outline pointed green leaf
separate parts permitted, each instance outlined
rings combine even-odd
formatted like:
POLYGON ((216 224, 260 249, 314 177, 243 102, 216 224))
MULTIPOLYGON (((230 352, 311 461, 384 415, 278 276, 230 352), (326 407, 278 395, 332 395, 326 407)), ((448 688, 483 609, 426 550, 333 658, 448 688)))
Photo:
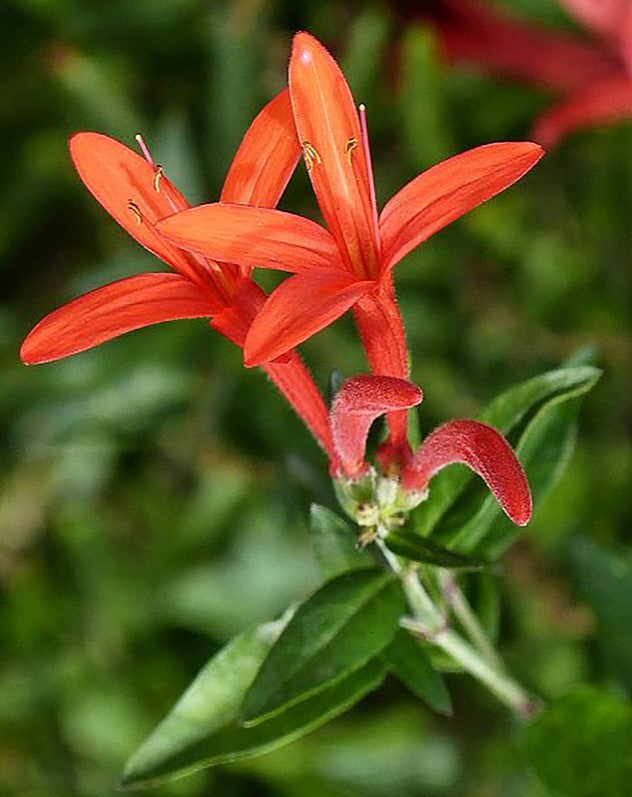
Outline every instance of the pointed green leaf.
POLYGON ((354 530, 344 519, 325 507, 313 503, 310 514, 313 549, 324 579, 328 580, 347 571, 357 569, 366 569, 373 564, 372 558, 366 549, 360 549, 357 545, 357 536, 354 530))
POLYGON ((391 642, 381 654, 388 667, 389 671, 405 684, 414 694, 424 701, 434 710, 447 716, 452 715, 452 705, 450 697, 442 677, 433 667, 426 651, 409 633, 400 629, 391 642))
MULTIPOLYGON (((513 445, 517 444, 521 432, 530 420, 547 407, 582 395, 589 391, 600 377, 601 371, 590 366, 563 367, 543 374, 511 388, 494 399, 483 412, 478 415, 478 419, 493 426, 505 435, 513 445)), ((446 517, 450 510, 458 517, 449 521, 449 525, 453 527, 460 525, 458 518, 472 515, 465 489, 474 484, 474 491, 479 500, 485 488, 467 468, 452 467, 444 470, 435 476, 432 481, 429 497, 414 513, 415 528, 426 537, 438 524, 445 525, 446 517), (468 504, 459 511, 459 503, 464 501, 468 504)), ((447 534, 446 538, 453 538, 453 534, 447 534)))
POLYGON ((244 700, 242 715, 246 723, 255 724, 320 691, 361 667, 388 644, 397 629, 399 619, 405 608, 404 597, 399 583, 392 574, 373 569, 348 572, 329 581, 300 606, 268 655, 244 700))
POLYGON ((384 539, 385 545, 393 552, 410 560, 421 562, 445 568, 453 568, 480 569, 486 565, 484 561, 465 554, 452 551, 432 541, 406 529, 390 532, 384 539))
POLYGON ((280 629, 269 623, 254 632, 240 635, 208 663, 171 711, 127 763, 121 783, 124 788, 144 787, 159 784, 206 767, 242 758, 256 756, 291 742, 345 711, 380 684, 384 677, 385 667, 381 662, 372 661, 331 687, 279 714, 269 721, 252 728, 244 728, 237 722, 238 710, 247 688, 280 629))

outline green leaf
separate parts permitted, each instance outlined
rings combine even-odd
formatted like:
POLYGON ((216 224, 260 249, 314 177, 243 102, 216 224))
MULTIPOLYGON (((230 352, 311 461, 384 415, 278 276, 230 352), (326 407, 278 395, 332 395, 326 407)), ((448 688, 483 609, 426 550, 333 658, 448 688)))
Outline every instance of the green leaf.
POLYGON ((372 558, 366 549, 357 548, 357 536, 353 528, 343 519, 335 513, 323 506, 313 504, 310 511, 311 529, 314 552, 324 579, 328 580, 350 570, 369 568, 373 563, 372 558))
POLYGON ((588 539, 580 539, 571 548, 571 561, 576 582, 598 618, 598 640, 603 659, 609 672, 627 688, 628 693, 632 695, 632 557, 630 553, 620 554, 602 547, 588 539))
POLYGON ((320 691, 361 667, 388 644, 397 629, 399 619, 405 608, 404 597, 398 580, 391 574, 373 568, 345 573, 328 582, 299 607, 264 662, 244 701, 241 713, 245 723, 255 724, 320 691))
POLYGON ((551 705, 537 717, 527 731, 526 749, 529 760, 538 775, 547 786, 570 797, 625 797, 630 794, 630 784, 632 780, 632 708, 629 703, 615 696, 586 685, 580 687, 551 705))
POLYGON ((380 684, 385 674, 384 664, 372 661, 334 685, 281 713, 269 721, 251 728, 244 728, 237 723, 239 706, 250 681, 272 643, 273 637, 269 635, 269 625, 238 637, 209 662, 167 716, 127 763, 121 784, 125 788, 145 787, 162 783, 209 766, 265 753, 291 742, 345 711, 380 684))
MULTIPOLYGON (((519 458, 525 468, 534 497, 538 501, 564 468, 573 446, 575 419, 579 407, 577 401, 559 409, 559 405, 582 396, 592 388, 602 372, 590 366, 576 366, 547 372, 514 387, 497 397, 477 418, 500 430, 515 447, 519 458)), ((497 520, 503 529, 492 549, 497 553, 515 532, 513 524, 503 516, 494 498, 487 492, 487 488, 466 468, 452 467, 444 470, 432 480, 429 498, 414 513, 415 528, 421 535, 438 534, 442 542, 458 543, 460 550, 471 550, 497 520), (461 529, 471 523, 471 527, 461 533, 461 529)))
POLYGON ((391 642, 384 650, 381 655, 388 667, 389 671, 405 684, 414 694, 424 701, 434 710, 447 716, 452 715, 452 705, 450 697, 442 677, 433 667, 428 655, 420 643, 415 640, 409 633, 400 629, 391 642))
POLYGON ((457 553, 413 532, 403 529, 398 531, 392 531, 384 539, 385 545, 395 553, 410 560, 421 562, 445 568, 453 568, 480 569, 485 566, 486 562, 464 554, 457 553))

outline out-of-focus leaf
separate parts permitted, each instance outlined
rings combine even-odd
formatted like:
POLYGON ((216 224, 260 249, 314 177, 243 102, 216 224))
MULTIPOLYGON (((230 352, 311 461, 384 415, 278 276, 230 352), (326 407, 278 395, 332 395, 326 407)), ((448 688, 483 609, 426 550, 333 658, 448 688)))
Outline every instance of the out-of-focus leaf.
POLYGON ((360 10, 356 17, 345 47, 344 55, 341 61, 341 67, 347 79, 353 90, 354 95, 360 102, 375 91, 374 84, 380 73, 384 49, 387 42, 388 30, 388 24, 386 16, 379 6, 372 5, 360 10), (367 58, 369 51, 373 57, 367 58))
POLYGON ((257 76, 262 67, 261 59, 263 22, 267 7, 259 0, 237 0, 228 4, 222 4, 209 8, 207 24, 207 46, 211 72, 209 82, 212 89, 209 95, 209 150, 211 157, 209 165, 219 186, 242 137, 257 111, 259 82, 257 76))
POLYGON ((363 569, 372 566, 371 558, 366 549, 360 549, 357 545, 357 537, 350 525, 335 513, 323 506, 312 504, 310 517, 313 547, 323 578, 329 580, 349 570, 363 569))
POLYGON ((398 621, 404 610, 404 597, 398 580, 390 573, 374 569, 350 571, 328 582, 301 605, 267 657, 245 698, 241 715, 248 724, 256 724, 326 688, 361 667, 388 644, 398 627, 398 621))
POLYGON ((395 553, 410 560, 429 564, 445 568, 455 568, 478 569, 484 567, 486 563, 479 559, 450 550, 430 540, 412 532, 403 530, 390 532, 384 540, 386 546, 395 553))
POLYGON ((628 797, 632 780, 632 706, 620 698, 584 684, 551 705, 537 717, 527 731, 526 748, 529 761, 541 779, 547 786, 568 797, 628 797))
POLYGON ((154 785, 211 765, 260 754, 289 743, 341 713, 379 685, 384 676, 384 667, 378 661, 371 662, 334 685, 271 719, 252 728, 244 728, 237 723, 238 709, 244 693, 279 631, 280 624, 267 624, 254 631, 240 635, 208 663, 168 715, 126 764, 121 785, 127 788, 154 785))
POLYGON ((425 650, 409 633, 400 629, 382 653, 382 657, 386 663, 390 672, 399 679, 417 696, 438 712, 448 716, 452 714, 452 705, 450 697, 442 677, 433 667, 425 650))
POLYGON ((438 162, 454 151, 449 127, 446 123, 446 111, 444 106, 445 92, 442 83, 445 72, 438 64, 436 40, 430 28, 414 27, 407 31, 403 39, 402 52, 402 77, 403 89, 400 105, 403 138, 406 145, 408 157, 414 168, 422 170, 438 162))
POLYGON ((607 667, 611 674, 618 678, 632 695, 632 555, 623 556, 607 550, 588 539, 581 539, 576 542, 571 551, 571 560, 576 580, 580 589, 596 614, 599 621, 598 628, 599 643, 607 667))

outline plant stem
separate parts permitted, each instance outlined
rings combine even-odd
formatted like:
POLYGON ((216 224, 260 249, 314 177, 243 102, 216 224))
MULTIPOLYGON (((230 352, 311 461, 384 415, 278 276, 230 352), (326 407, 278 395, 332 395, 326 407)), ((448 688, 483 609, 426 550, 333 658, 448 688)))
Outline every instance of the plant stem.
MULTIPOLYGON (((415 619, 402 622, 403 626, 444 651, 465 670, 482 683, 505 704, 526 720, 537 710, 537 704, 516 681, 508 675, 495 651, 492 656, 486 655, 448 626, 445 614, 435 605, 419 580, 416 570, 402 567, 396 559, 396 569, 389 559, 389 563, 401 578, 403 587, 415 619)), ((491 643, 486 639, 486 645, 491 648, 491 643)), ((478 625, 479 632, 483 634, 482 628, 478 625)))
POLYGON ((502 667, 501 660, 458 584, 454 574, 443 569, 439 574, 439 581, 443 595, 468 636, 474 645, 488 661, 492 665, 498 668, 502 667))

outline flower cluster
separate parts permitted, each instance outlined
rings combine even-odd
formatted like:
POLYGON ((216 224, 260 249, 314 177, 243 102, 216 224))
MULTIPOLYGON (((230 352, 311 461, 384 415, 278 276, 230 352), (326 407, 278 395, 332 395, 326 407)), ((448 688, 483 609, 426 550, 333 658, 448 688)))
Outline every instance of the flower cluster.
POLYGON ((560 98, 537 119, 533 129, 533 138, 546 146, 553 146, 570 133, 583 128, 629 119, 632 115, 632 4, 627 0, 558 0, 574 20, 587 31, 585 36, 531 24, 497 8, 484 0, 435 0, 427 4, 417 4, 411 9, 406 1, 395 3, 406 16, 411 13, 431 21, 437 27, 442 52, 449 62, 465 61, 480 65, 493 74, 516 79, 558 94, 560 98))
POLYGON ((246 133, 229 170, 219 202, 191 208, 137 136, 142 155, 98 133, 77 133, 70 141, 71 156, 81 179, 104 208, 140 243, 173 269, 125 278, 84 295, 46 316, 29 334, 20 350, 24 363, 40 363, 68 356, 140 327, 180 318, 209 318, 211 327, 243 349, 245 366, 261 366, 304 421, 329 458, 330 471, 344 495, 353 496, 355 485, 371 483, 376 522, 365 519, 366 506, 355 505, 354 515, 361 525, 379 527, 385 505, 404 513, 426 496, 429 481, 444 466, 460 461, 482 477, 509 517, 520 526, 529 520, 532 504, 524 472, 507 442, 490 426, 466 419, 442 424, 413 452, 407 440, 407 411, 422 400, 422 391, 408 380, 408 350, 393 283, 393 269, 410 251, 452 221, 511 185, 533 166, 543 154, 540 146, 526 142, 494 143, 466 151, 432 167, 405 185, 378 213, 364 106, 357 109, 343 74, 326 49, 308 33, 295 35, 289 67, 289 86, 265 106, 246 133), (295 348, 348 311, 352 312, 371 372, 344 381, 329 410, 295 348), (302 153, 325 224, 274 209, 302 153), (385 414, 389 433, 377 452, 375 468, 366 462, 366 438, 372 422, 385 414), (267 297, 253 279, 254 268, 277 269, 291 274, 267 297))

